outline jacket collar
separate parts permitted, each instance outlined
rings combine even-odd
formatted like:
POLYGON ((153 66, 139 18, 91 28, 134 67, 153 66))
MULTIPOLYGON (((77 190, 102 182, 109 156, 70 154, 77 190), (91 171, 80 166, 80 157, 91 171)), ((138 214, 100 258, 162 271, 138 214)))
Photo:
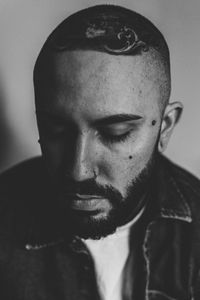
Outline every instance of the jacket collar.
POLYGON ((163 298, 164 299, 185 299, 188 297, 190 286, 188 286, 191 262, 190 243, 191 232, 188 225, 192 222, 192 215, 191 210, 186 198, 183 187, 179 178, 165 167, 165 170, 159 170, 159 176, 161 176, 160 172, 164 172, 157 183, 158 210, 154 218, 149 222, 145 233, 145 237, 143 245, 143 254, 145 259, 147 276, 146 289, 146 300, 163 298))
POLYGON ((157 169, 156 176, 156 181, 154 187, 156 189, 156 193, 155 197, 157 198, 158 208, 158 217, 179 220, 187 222, 192 222, 192 215, 191 210, 185 195, 182 190, 181 186, 180 179, 175 173, 176 168, 169 160, 162 156, 160 156, 158 161, 159 165, 157 169))

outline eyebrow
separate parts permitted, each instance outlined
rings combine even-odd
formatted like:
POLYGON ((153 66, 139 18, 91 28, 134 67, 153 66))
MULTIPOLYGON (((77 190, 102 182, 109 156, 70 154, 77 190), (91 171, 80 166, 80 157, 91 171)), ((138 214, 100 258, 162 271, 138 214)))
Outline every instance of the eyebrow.
POLYGON ((113 115, 99 119, 94 121, 94 125, 99 126, 105 126, 113 124, 121 123, 131 121, 136 121, 142 119, 143 117, 139 115, 127 114, 116 114, 118 115, 113 115))
MULTIPOLYGON (((131 114, 114 114, 116 115, 112 115, 97 119, 92 122, 94 126, 106 126, 114 124, 126 122, 131 121, 135 121, 143 119, 143 117, 139 115, 131 114)), ((36 110, 36 113, 41 116, 45 116, 55 120, 61 121, 61 117, 53 113, 43 110, 36 110)))

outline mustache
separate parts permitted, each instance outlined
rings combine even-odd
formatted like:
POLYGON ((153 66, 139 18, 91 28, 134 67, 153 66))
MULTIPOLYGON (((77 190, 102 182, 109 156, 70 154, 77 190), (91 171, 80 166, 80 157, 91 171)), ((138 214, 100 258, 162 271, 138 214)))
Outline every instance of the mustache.
POLYGON ((108 185, 103 186, 99 184, 93 179, 89 179, 81 182, 77 182, 72 179, 69 179, 65 182, 64 187, 64 194, 72 194, 93 195, 109 199, 112 201, 121 201, 123 198, 120 192, 112 186, 108 185))

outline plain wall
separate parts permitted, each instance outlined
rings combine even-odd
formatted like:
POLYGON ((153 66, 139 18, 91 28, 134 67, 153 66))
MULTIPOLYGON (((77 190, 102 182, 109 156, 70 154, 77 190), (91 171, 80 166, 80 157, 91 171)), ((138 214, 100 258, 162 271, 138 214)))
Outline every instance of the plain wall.
POLYGON ((200 106, 199 96, 200 42, 199 32, 200 26, 200 0, 164 0, 98 1, 56 0, 0 0, 0 117, 0 171, 20 161, 39 154, 38 135, 36 125, 34 105, 34 97, 32 79, 32 72, 35 60, 44 41, 57 24, 73 12, 94 4, 105 3, 120 4, 144 14, 163 32, 168 42, 171 53, 172 79, 172 90, 171 101, 179 100, 183 102, 185 109, 180 123, 177 127, 166 151, 166 155, 192 172, 200 176, 200 120, 199 116, 200 106))

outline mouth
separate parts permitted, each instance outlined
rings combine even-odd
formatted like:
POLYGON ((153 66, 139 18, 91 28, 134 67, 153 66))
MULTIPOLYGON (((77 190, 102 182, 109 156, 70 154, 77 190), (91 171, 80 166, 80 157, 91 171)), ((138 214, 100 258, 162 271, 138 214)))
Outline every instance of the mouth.
POLYGON ((68 194, 68 196, 70 200, 70 207, 75 210, 90 211, 102 210, 102 209, 107 207, 110 206, 108 200, 100 196, 94 195, 75 194, 68 194))

